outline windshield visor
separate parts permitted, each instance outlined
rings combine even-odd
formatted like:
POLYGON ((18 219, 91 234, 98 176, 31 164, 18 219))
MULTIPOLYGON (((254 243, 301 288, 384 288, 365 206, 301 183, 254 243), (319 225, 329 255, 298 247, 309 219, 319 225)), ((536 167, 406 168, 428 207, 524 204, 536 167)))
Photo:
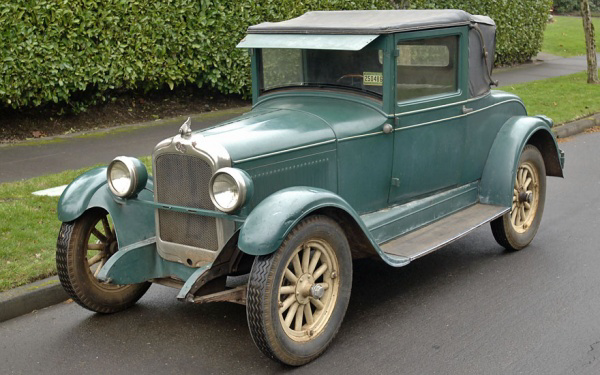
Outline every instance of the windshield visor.
POLYGON ((307 87, 336 88, 361 92, 381 97, 383 92, 383 61, 381 49, 365 49, 358 51, 283 49, 261 49, 261 64, 259 68, 260 76, 260 89, 261 93, 271 90, 294 87, 307 87))

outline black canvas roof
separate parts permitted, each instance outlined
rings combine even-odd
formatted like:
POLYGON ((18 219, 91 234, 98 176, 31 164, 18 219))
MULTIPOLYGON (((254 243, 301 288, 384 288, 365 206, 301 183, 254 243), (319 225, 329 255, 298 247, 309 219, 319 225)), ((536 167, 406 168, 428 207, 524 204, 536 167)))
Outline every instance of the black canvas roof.
POLYGON ((480 16, 474 16, 462 10, 449 10, 368 10, 346 11, 321 11, 309 12, 299 17, 285 21, 273 23, 267 22, 248 27, 248 33, 305 34, 386 34, 403 31, 430 29, 469 24, 474 22, 495 25, 491 18, 480 16))

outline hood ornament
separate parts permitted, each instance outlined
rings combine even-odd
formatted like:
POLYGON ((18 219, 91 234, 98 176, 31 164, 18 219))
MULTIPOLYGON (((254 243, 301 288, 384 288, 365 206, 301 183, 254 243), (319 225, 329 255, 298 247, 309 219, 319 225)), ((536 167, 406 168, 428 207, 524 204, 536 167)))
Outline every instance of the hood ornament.
POLYGON ((179 135, 180 133, 181 137, 187 139, 191 137, 192 130, 191 129, 191 119, 189 116, 187 119, 180 128, 179 131, 179 135))

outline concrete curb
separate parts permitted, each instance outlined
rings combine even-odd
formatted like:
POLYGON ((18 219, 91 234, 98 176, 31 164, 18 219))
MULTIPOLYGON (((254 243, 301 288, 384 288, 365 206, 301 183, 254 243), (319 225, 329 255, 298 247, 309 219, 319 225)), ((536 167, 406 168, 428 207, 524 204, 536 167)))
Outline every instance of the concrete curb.
MULTIPOLYGON (((55 276, 37 282, 0 293, 0 322, 1 322, 62 302, 69 298, 61 286, 57 276, 55 276)), ((558 138, 565 138, 582 132, 595 126, 600 126, 600 112, 589 117, 582 119, 553 128, 553 131, 558 138)))
POLYGON ((553 128, 553 131, 558 138, 564 138, 583 132, 587 129, 591 128, 595 126, 600 126, 600 113, 593 114, 589 117, 578 120, 553 128))
POLYGON ((0 322, 8 320, 31 312, 40 309, 65 301, 69 298, 60 283, 57 276, 53 276, 33 283, 0 293, 0 322))

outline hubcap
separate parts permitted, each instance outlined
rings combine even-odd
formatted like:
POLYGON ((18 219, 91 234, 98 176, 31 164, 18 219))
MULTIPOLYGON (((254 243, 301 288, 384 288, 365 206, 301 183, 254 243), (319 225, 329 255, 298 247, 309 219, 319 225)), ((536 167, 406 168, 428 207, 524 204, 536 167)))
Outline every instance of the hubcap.
POLYGON ((521 233, 525 232, 531 225, 536 215, 539 199, 539 177, 537 169, 529 162, 525 162, 518 167, 513 193, 513 197, 512 206, 510 214, 510 221, 513 228, 516 232, 521 233))
POLYGON ((321 299, 323 296, 325 292, 325 288, 323 286, 319 284, 314 284, 310 289, 310 296, 316 299, 321 299))
POLYGON ((279 312, 280 322, 286 334, 295 341, 306 341, 320 334, 324 329, 333 311, 339 290, 339 278, 336 273, 339 267, 333 248, 325 241, 318 239, 312 239, 295 249, 294 253, 288 261, 280 281, 278 290, 279 312))

